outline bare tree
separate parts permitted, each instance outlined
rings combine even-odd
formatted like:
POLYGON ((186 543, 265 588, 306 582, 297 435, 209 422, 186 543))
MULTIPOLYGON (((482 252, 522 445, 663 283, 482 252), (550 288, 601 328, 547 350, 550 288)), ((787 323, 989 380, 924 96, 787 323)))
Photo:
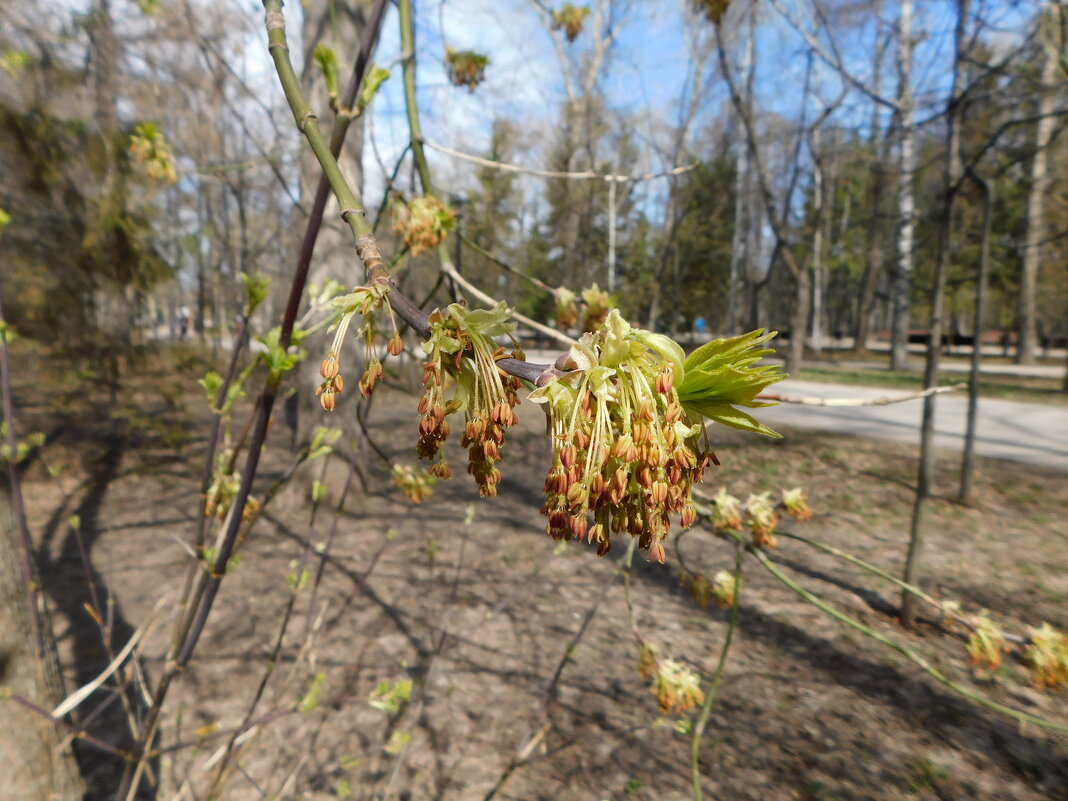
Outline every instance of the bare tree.
MULTIPOLYGON (((947 121, 944 192, 940 213, 939 246, 931 297, 931 304, 925 373, 925 388, 932 390, 937 384, 944 325, 945 291, 952 244, 953 209, 959 186, 962 167, 960 152, 962 101, 967 53, 965 35, 968 22, 970 0, 958 0, 952 80, 946 104, 947 121)), ((909 544, 903 578, 906 583, 918 586, 924 539, 927 506, 930 498, 934 466, 934 423, 937 395, 932 393, 924 398, 921 428, 920 457, 909 544)), ((903 591, 901 602, 901 622, 907 626, 913 625, 919 607, 916 596, 903 591)))

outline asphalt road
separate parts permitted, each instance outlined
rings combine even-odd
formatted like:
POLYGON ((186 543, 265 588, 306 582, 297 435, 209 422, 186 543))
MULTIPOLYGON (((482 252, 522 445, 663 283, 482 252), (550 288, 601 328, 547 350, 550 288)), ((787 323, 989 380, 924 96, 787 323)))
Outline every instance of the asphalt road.
MULTIPOLYGON (((1068 406, 980 398, 975 452, 983 456, 1019 462, 1068 472, 1068 406)), ((886 440, 918 443, 923 400, 912 400, 883 406, 845 407, 826 407, 783 404, 754 411, 767 424, 822 430, 886 440)), ((962 392, 938 395, 935 420, 936 446, 958 451, 962 450, 966 419, 966 395, 962 392)), ((826 398, 864 398, 899 397, 910 393, 877 388, 788 380, 775 385, 769 391, 784 395, 826 398)))

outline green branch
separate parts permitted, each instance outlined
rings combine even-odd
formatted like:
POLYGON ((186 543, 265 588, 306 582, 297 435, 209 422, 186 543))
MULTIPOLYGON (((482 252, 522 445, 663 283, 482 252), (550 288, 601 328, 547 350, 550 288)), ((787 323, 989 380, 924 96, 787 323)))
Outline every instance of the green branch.
POLYGON ((727 659, 739 618, 740 600, 742 585, 742 565, 745 551, 744 547, 738 547, 734 572, 735 590, 728 625, 718 663, 698 718, 693 729, 691 745, 691 772, 693 801, 702 801, 702 796, 699 754, 701 739, 707 724, 725 668, 727 659))
POLYGON ((978 704, 1009 718, 1068 735, 1068 725, 1040 718, 996 702, 962 685, 946 676, 915 651, 877 632, 868 626, 831 606, 792 579, 782 571, 761 550, 751 547, 742 532, 722 530, 726 534, 751 551, 769 573, 802 598, 841 623, 888 647, 901 654, 946 688, 978 704))

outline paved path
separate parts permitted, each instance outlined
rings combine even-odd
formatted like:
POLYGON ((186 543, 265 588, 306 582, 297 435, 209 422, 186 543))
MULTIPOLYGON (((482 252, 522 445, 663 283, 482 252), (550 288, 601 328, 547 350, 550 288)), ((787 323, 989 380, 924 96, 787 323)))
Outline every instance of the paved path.
MULTIPOLYGON (((983 456, 1021 462, 1068 472, 1068 406, 980 398, 976 452, 983 456)), ((850 407, 821 407, 783 404, 754 411, 759 418, 773 427, 778 425, 822 430, 881 439, 918 443, 923 400, 913 400, 885 406, 850 407)), ((966 418, 966 395, 962 392, 938 395, 935 423, 937 446, 958 451, 962 449, 966 418)), ((910 394, 887 389, 787 380, 769 390, 783 395, 828 398, 858 398, 895 397, 910 394)))

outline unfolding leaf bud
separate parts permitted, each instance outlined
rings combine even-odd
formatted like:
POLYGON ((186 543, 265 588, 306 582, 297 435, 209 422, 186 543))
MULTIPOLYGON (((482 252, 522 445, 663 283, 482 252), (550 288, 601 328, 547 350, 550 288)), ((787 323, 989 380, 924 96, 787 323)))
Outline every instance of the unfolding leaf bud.
POLYGON ((575 362, 568 353, 559 355, 553 364, 555 368, 560 371, 569 371, 578 368, 575 362))

